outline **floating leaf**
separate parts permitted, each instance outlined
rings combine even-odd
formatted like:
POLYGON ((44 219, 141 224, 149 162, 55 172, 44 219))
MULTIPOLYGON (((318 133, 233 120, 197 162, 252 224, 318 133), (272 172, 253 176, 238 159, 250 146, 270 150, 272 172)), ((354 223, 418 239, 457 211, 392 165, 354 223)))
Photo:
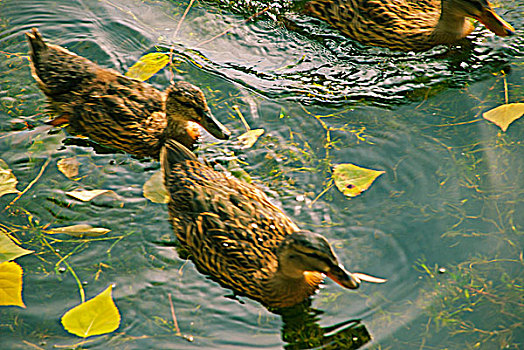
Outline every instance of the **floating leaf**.
POLYGON ((162 203, 164 204, 169 202, 169 194, 167 190, 164 185, 163 178, 163 174, 161 170, 159 170, 152 175, 145 183, 143 186, 144 197, 155 203, 162 203))
POLYGON ((112 298, 112 286, 110 286, 98 295, 91 299, 71 309, 64 314, 61 319, 62 324, 67 331, 80 337, 85 337, 109 333, 114 331, 119 327, 121 318, 118 310, 112 298))
POLYGON ((251 129, 239 136, 238 135, 238 139, 240 143, 242 148, 251 148, 265 131, 264 129, 251 129))
POLYGON ((4 262, 16 259, 18 257, 28 254, 33 253, 33 251, 24 249, 15 244, 3 231, 0 231, 0 263, 4 263, 4 262))
POLYGON ((105 228, 92 227, 91 225, 83 224, 74 225, 70 226, 54 228, 47 230, 47 233, 52 234, 66 234, 77 237, 92 236, 90 237, 96 236, 100 236, 106 234, 112 230, 105 228))
POLYGON ((116 193, 114 191, 108 190, 86 190, 82 191, 72 191, 66 192, 66 194, 74 198, 78 199, 82 201, 89 201, 98 196, 105 194, 109 194, 113 196, 118 197, 116 193))
POLYGON ((513 103, 501 105, 484 113, 483 112, 483 117, 488 120, 492 122, 501 128, 505 132, 511 123, 516 120, 520 118, 524 113, 524 103, 513 103))
POLYGON ((20 193, 16 188, 18 182, 15 176, 9 168, 7 164, 0 158, 0 197, 6 194, 15 193, 20 193))
POLYGON ((5 306, 9 305, 12 306, 19 306, 24 308, 26 307, 22 299, 22 281, 23 271, 21 267, 15 262, 11 262, 7 261, 0 264, 0 305, 5 306))
POLYGON ((333 176, 337 188, 345 195, 349 197, 354 197, 367 190, 376 178, 385 172, 360 167, 353 164, 348 163, 346 164, 339 164, 334 167, 333 176))
POLYGON ((77 159, 73 157, 74 158, 65 158, 61 159, 57 162, 57 166, 60 172, 61 171, 66 177, 71 178, 77 176, 79 172, 79 168, 80 164, 78 160, 77 159))
POLYGON ((143 56, 126 72, 125 76, 143 81, 148 79, 159 71, 167 65, 169 61, 169 55, 165 53, 153 52, 143 56))

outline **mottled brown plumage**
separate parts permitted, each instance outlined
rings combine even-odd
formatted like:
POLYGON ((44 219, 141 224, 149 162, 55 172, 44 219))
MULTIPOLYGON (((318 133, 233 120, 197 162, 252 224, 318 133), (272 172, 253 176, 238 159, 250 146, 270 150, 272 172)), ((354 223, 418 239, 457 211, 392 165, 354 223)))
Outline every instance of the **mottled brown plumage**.
POLYGON ((419 51, 428 49, 439 44, 451 44, 469 35, 474 28, 468 18, 472 18, 480 21, 489 29, 497 35, 504 36, 513 34, 514 30, 509 24, 496 14, 487 0, 307 0, 305 6, 305 12, 326 21, 351 38, 365 44, 386 47, 397 50, 410 51, 419 51))
POLYGON ((161 161, 164 172, 166 186, 170 195, 169 214, 173 229, 182 248, 187 251, 198 269, 226 287, 273 307, 285 307, 299 303, 316 291, 325 274, 346 288, 358 288, 359 278, 345 271, 338 261, 326 239, 320 235, 299 229, 283 212, 270 202, 264 193, 255 186, 218 172, 198 161, 192 153, 176 141, 168 140, 161 154, 161 161))
POLYGON ((140 157, 148 156, 157 158, 165 138, 174 138, 191 149, 199 135, 198 127, 194 123, 200 124, 214 136, 220 139, 227 139, 231 133, 212 116, 203 94, 200 89, 187 82, 174 82, 164 93, 146 83, 126 77, 115 71, 102 68, 86 58, 77 55, 59 46, 45 43, 37 29, 33 28, 27 35, 31 50, 31 67, 32 73, 40 88, 48 98, 50 111, 58 116, 54 125, 66 122, 77 132, 101 144, 128 152, 140 157))

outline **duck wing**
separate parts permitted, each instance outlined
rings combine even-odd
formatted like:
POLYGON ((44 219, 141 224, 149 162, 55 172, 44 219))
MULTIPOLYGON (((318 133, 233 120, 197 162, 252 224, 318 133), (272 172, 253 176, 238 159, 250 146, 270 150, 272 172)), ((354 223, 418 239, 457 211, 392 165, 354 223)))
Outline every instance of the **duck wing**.
POLYGON ((170 195, 169 211, 173 227, 178 239, 192 254, 195 262, 205 272, 212 275, 219 271, 226 273, 239 272, 252 273, 259 270, 268 274, 277 267, 276 250, 285 236, 299 229, 280 209, 270 202, 266 195, 255 186, 214 170, 198 161, 196 156, 176 141, 168 140, 162 150, 161 159, 165 177, 164 181, 170 195))

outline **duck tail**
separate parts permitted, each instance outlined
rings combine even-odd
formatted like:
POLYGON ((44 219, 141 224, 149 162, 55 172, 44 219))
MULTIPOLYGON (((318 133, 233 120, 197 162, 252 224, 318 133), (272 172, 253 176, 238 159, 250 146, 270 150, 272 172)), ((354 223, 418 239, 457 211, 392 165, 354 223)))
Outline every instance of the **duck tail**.
POLYGON ((41 35, 37 28, 32 28, 31 31, 26 33, 26 34, 31 50, 30 54, 32 63, 35 65, 39 62, 41 55, 43 52, 47 51, 48 48, 41 35))
POLYGON ((164 171, 165 179, 169 176, 171 170, 174 165, 188 160, 192 160, 196 161, 198 160, 194 153, 178 142, 170 138, 165 144, 161 151, 160 158, 161 164, 164 171))

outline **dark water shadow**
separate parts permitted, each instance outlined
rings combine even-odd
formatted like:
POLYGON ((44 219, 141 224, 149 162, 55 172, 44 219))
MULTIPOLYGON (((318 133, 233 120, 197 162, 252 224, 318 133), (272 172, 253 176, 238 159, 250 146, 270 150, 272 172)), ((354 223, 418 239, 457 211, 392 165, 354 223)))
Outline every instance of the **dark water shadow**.
POLYGON ((282 340, 287 344, 283 347, 288 350, 311 349, 346 349, 350 350, 359 348, 371 341, 371 336, 364 324, 359 319, 350 319, 331 326, 323 327, 319 325, 323 311, 311 307, 311 298, 293 307, 276 310, 269 310, 282 317, 283 324, 281 332, 282 340))

